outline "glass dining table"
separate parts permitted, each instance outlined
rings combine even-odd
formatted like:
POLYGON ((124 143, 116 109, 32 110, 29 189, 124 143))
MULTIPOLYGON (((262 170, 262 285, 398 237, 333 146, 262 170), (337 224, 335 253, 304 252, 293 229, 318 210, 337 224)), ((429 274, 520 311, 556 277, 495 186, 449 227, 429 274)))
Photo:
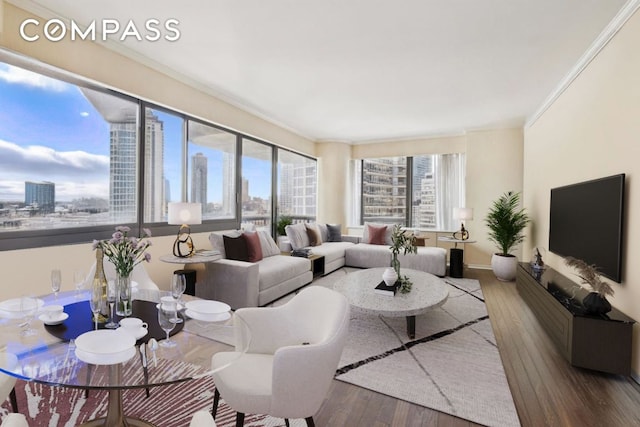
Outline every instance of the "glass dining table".
MULTIPOLYGON (((211 374, 210 367, 212 355, 220 351, 230 351, 230 346, 201 334, 187 330, 190 322, 202 323, 202 319, 194 320, 183 314, 183 309, 179 315, 186 320, 176 325, 171 333, 171 340, 177 343, 175 347, 153 346, 147 345, 152 338, 161 343, 167 335, 158 325, 157 306, 161 298, 166 292, 150 290, 138 290, 134 296, 132 317, 138 317, 148 324, 148 333, 136 340, 135 355, 122 362, 105 364, 87 362, 78 357, 75 340, 81 335, 95 328, 88 300, 90 293, 64 292, 38 298, 41 306, 58 304, 63 305, 67 318, 58 324, 48 325, 36 317, 28 326, 35 332, 27 336, 23 334, 25 319, 21 316, 13 316, 3 311, 0 304, 0 349, 15 356, 17 362, 14 367, 0 366, 0 371, 23 380, 54 386, 58 386, 88 390, 108 390, 107 416, 86 422, 82 426, 153 426, 149 422, 136 418, 128 417, 124 414, 122 397, 123 389, 148 389, 192 380, 211 374), (141 345, 145 350, 145 364, 140 349, 141 345)), ((228 329, 232 332, 233 316, 229 314, 210 323, 211 327, 228 329)), ((185 303, 198 298, 183 295, 185 303)))

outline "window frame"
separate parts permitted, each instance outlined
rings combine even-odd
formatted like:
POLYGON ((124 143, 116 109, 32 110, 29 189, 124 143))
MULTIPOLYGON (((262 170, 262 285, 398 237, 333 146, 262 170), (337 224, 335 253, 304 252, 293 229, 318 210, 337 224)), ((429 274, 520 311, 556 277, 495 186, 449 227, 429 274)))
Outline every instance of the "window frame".
POLYGON ((146 189, 144 180, 145 168, 145 145, 146 107, 183 118, 183 128, 181 145, 182 155, 181 161, 182 173, 180 190, 182 202, 188 200, 188 123, 192 121, 223 131, 235 136, 236 196, 236 210, 234 218, 202 220, 202 224, 190 226, 193 233, 207 232, 215 230, 239 229, 242 216, 241 195, 242 165, 242 140, 246 139, 265 145, 271 149, 272 155, 271 172, 272 176, 271 199, 271 234, 275 236, 277 220, 277 166, 279 150, 286 150, 303 156, 317 162, 316 158, 284 148, 269 142, 145 99, 132 96, 72 73, 21 55, 0 49, 0 61, 18 67, 77 86, 82 87, 124 99, 137 105, 139 116, 137 142, 138 179, 137 188, 137 210, 135 223, 124 223, 79 227, 42 230, 21 230, 0 232, 0 252, 4 251, 85 243, 110 238, 116 226, 125 225, 130 227, 132 235, 140 235, 142 228, 149 228, 154 236, 167 236, 175 233, 175 226, 162 222, 145 222, 144 199, 146 189))

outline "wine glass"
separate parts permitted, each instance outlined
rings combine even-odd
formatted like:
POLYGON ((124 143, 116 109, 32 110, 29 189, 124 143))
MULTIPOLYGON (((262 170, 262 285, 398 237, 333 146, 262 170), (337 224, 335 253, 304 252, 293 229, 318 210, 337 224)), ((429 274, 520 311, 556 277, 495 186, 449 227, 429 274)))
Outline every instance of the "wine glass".
POLYGON ((99 329, 98 328, 98 318, 101 308, 102 293, 100 288, 96 286, 93 286, 91 291, 90 300, 89 300, 91 311, 92 311, 95 324, 95 330, 99 329))
POLYGON ((116 282, 110 279, 107 286, 107 303, 109 304, 110 312, 109 322, 105 324, 105 328, 114 329, 120 326, 114 320, 114 309, 117 297, 116 282))
POLYGON ((169 348, 171 347, 175 347, 177 344, 169 338, 170 332, 176 327, 175 318, 177 317, 176 308, 176 304, 161 303, 158 307, 158 321, 161 328, 165 331, 166 335, 166 339, 159 342, 160 346, 169 348))
POLYGON ((84 283, 85 279, 84 272, 81 270, 75 270, 73 274, 73 278, 76 291, 76 298, 79 298, 82 291, 84 287, 84 283))
POLYGON ((30 327, 31 322, 35 316, 38 309, 38 301, 34 297, 30 296, 22 296, 20 300, 20 309, 22 314, 23 322, 20 326, 25 327, 21 332, 21 336, 26 337, 35 335, 36 331, 30 327))
POLYGON ((51 287, 54 294, 55 299, 57 299, 58 292, 60 291, 61 287, 61 271, 58 269, 53 269, 51 272, 51 287))
MULTIPOLYGON (((172 280, 172 290, 171 288, 173 298, 176 299, 177 306, 180 306, 181 302, 181 295, 185 292, 186 288, 186 280, 185 275, 181 274, 174 274, 172 280)), ((177 316, 177 307, 176 309, 176 316, 174 319, 174 323, 182 323, 183 319, 177 316)))

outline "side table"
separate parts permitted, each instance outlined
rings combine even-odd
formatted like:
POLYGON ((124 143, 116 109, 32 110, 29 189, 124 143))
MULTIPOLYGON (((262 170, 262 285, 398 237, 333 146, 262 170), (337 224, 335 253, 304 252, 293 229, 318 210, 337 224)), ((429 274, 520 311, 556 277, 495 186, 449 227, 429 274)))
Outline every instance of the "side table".
MULTIPOLYGON (((206 255, 197 252, 193 255, 189 257, 177 257, 171 254, 168 254, 160 256, 160 260, 167 263, 189 265, 189 264, 206 263, 218 260, 222 258, 220 253, 217 251, 207 251, 206 255)), ((187 283, 185 294, 195 296, 195 286, 196 282, 195 277, 195 270, 182 269, 184 270, 178 270, 174 273, 178 272, 186 275, 187 283)))
POLYGON ((449 268, 449 276, 453 278, 462 278, 464 266, 463 259, 464 254, 462 249, 457 247, 458 243, 464 244, 469 243, 475 243, 475 240, 463 240, 445 236, 438 237, 439 241, 454 243, 454 247, 450 249, 449 268))

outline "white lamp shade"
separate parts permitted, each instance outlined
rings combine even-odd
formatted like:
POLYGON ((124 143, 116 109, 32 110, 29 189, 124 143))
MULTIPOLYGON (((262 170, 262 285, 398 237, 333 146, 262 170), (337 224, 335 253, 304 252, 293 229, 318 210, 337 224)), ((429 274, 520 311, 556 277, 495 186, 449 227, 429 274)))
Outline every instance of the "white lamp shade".
POLYGON ((471 208, 465 208, 459 207, 453 209, 453 215, 454 219, 461 220, 469 220, 473 219, 473 209, 471 208))
POLYGON ((169 202, 168 205, 168 224, 173 225, 187 225, 202 224, 202 209, 200 203, 169 202))

